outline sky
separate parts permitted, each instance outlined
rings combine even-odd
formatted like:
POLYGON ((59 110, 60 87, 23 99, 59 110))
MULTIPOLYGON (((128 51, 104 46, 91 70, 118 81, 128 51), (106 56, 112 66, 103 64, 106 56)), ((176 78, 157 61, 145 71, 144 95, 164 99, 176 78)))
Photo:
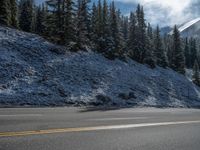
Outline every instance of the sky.
MULTIPOLYGON (((146 17, 147 22, 149 22, 153 25, 157 25, 158 23, 161 27, 168 26, 172 26, 176 24, 180 25, 195 18, 200 17, 200 0, 114 0, 116 3, 117 7, 121 9, 121 10, 124 15, 128 15, 130 11, 134 11, 136 7, 138 3, 139 3, 144 6, 146 17)), ((43 0, 35 0, 38 1, 45 1, 43 0)), ((98 0, 92 0, 93 2, 98 0)))
MULTIPOLYGON (((152 24, 155 25, 159 24, 159 25, 163 27, 166 26, 174 26, 172 25, 177 24, 179 25, 196 18, 199 17, 200 17, 200 0, 114 0, 124 5, 130 6, 139 3, 144 6, 144 8, 146 16, 146 20, 152 24)), ((129 10, 130 12, 130 8, 124 10, 128 11, 123 13, 128 13, 129 10)))

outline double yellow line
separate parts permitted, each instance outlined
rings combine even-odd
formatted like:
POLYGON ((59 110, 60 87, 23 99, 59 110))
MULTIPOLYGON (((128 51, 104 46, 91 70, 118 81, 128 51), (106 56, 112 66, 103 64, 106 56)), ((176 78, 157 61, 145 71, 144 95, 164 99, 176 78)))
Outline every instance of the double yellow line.
POLYGON ((135 124, 117 125, 102 126, 90 127, 84 127, 72 128, 54 129, 41 130, 33 131, 28 131, 10 132, 4 132, 0 133, 0 137, 12 137, 23 136, 36 135, 53 134, 62 133, 79 132, 93 131, 108 130, 121 129, 136 128, 143 127, 160 126, 174 125, 183 124, 189 124, 200 123, 200 120, 196 120, 198 121, 189 121, 171 122, 153 123, 149 123, 135 124))
POLYGON ((41 130, 31 131, 27 131, 11 132, 6 132, 0 133, 0 137, 8 137, 21 136, 36 135, 50 134, 61 133, 76 132, 91 131, 96 130, 96 128, 94 127, 84 127, 80 128, 72 128, 56 129, 41 130))

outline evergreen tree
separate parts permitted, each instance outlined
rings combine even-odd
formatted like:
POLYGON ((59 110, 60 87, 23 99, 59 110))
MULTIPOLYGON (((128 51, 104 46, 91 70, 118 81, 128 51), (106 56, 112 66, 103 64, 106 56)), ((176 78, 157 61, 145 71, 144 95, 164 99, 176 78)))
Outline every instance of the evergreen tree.
POLYGON ((122 20, 122 25, 121 25, 122 27, 122 31, 124 42, 127 43, 128 37, 129 21, 129 18, 128 17, 124 17, 123 15, 122 20))
POLYGON ((149 37, 145 37, 147 38, 146 41, 147 44, 145 48, 145 54, 143 62, 146 64, 148 64, 151 68, 155 68, 154 51, 153 53, 152 48, 151 39, 149 37))
POLYGON ((149 23, 147 29, 146 44, 145 55, 144 59, 144 63, 147 64, 152 68, 156 67, 155 66, 155 59, 153 40, 153 30, 150 24, 149 23))
POLYGON ((33 5, 34 5, 32 0, 21 0, 20 3, 20 12, 19 25, 21 29, 27 32, 31 32, 33 20, 33 5))
POLYGON ((197 58, 197 46, 196 39, 192 38, 190 40, 190 48, 191 56, 190 54, 191 60, 191 67, 194 66, 195 61, 197 58))
POLYGON ((139 56, 138 55, 138 59, 137 61, 141 63, 143 63, 144 57, 145 57, 146 41, 146 26, 144 16, 144 12, 143 7, 142 7, 139 5, 138 5, 136 13, 137 15, 137 27, 138 25, 137 32, 137 43, 139 44, 137 44, 139 56))
POLYGON ((200 86, 200 78, 199 65, 196 59, 194 64, 193 71, 193 81, 196 85, 200 86))
POLYGON ((47 30, 46 35, 50 40, 55 42, 59 44, 64 44, 64 38, 63 21, 63 17, 62 4, 62 0, 48 0, 46 1, 48 14, 46 17, 46 26, 47 30))
POLYGON ((91 28, 91 32, 90 35, 93 46, 92 45, 93 49, 93 50, 97 51, 101 49, 98 47, 98 39, 99 41, 98 37, 99 39, 98 32, 98 11, 97 7, 95 3, 93 3, 91 16, 91 20, 90 24, 91 28))
POLYGON ((9 7, 10 5, 10 1, 8 0, 0 0, 0 23, 1 25, 5 25, 9 26, 11 21, 10 22, 11 18, 10 15, 11 17, 11 15, 9 7))
POLYGON ((185 41, 185 49, 184 47, 185 55, 185 62, 186 60, 185 64, 186 62, 186 67, 189 68, 193 67, 192 66, 191 61, 191 54, 189 45, 188 40, 188 38, 186 38, 185 41))
POLYGON ((152 28, 150 23, 148 23, 147 30, 147 35, 152 41, 154 37, 153 36, 153 28, 152 28))
POLYGON ((102 18, 102 29, 103 31, 102 32, 104 37, 107 33, 105 32, 109 32, 109 23, 108 25, 109 21, 109 18, 108 13, 109 15, 108 9, 107 0, 104 0, 103 3, 102 18))
POLYGON ((172 69, 173 69, 178 72, 184 74, 185 74, 185 60, 184 53, 182 48, 180 34, 178 29, 176 25, 174 28, 173 35, 173 52, 172 65, 171 63, 172 69))
POLYGON ((40 5, 37 9, 36 18, 36 23, 35 27, 36 29, 36 33, 41 34, 39 35, 44 35, 45 33, 46 26, 45 21, 47 13, 46 9, 45 8, 44 4, 42 4, 42 8, 40 5))
POLYGON ((37 6, 33 5, 32 18, 31 28, 31 32, 32 32, 36 33, 36 29, 37 17, 37 8, 38 10, 37 6))
POLYGON ((138 50, 137 43, 137 34, 136 30, 137 32, 136 19, 135 15, 132 11, 130 15, 129 28, 129 32, 127 44, 128 54, 132 59, 136 60, 140 59, 137 57, 140 55, 138 50))
POLYGON ((104 52, 105 53, 109 52, 112 48, 113 42, 113 40, 111 36, 111 30, 109 20, 109 12, 107 2, 106 0, 103 1, 102 16, 102 37, 100 47, 104 52))
POLYGON ((99 0, 98 2, 98 6, 97 10, 98 8, 97 12, 98 10, 97 24, 97 34, 99 38, 103 38, 102 37, 103 32, 102 34, 103 28, 102 30, 103 26, 103 12, 101 0, 99 0))
POLYGON ((96 9, 96 11, 94 7, 93 10, 92 20, 93 24, 93 29, 91 29, 95 32, 93 34, 95 35, 96 39, 94 39, 94 40, 96 47, 97 51, 101 53, 105 53, 105 50, 103 48, 104 39, 103 38, 103 10, 101 0, 98 0, 98 4, 96 9))
POLYGON ((126 55, 127 56, 128 55, 128 51, 127 47, 128 37, 129 23, 129 18, 126 16, 121 16, 120 22, 120 26, 121 30, 120 28, 121 35, 122 45, 122 50, 124 54, 123 53, 124 57, 126 55))
MULTIPOLYGON (((145 58, 145 55, 149 52, 146 52, 148 45, 145 44, 147 44, 147 40, 149 40, 146 33, 146 26, 144 16, 143 6, 142 8, 139 4, 136 11, 136 17, 132 12, 132 15, 131 13, 130 19, 132 18, 136 19, 134 20, 135 24, 133 27, 134 29, 134 33, 135 35, 131 37, 136 37, 134 42, 134 46, 132 45, 134 52, 133 51, 133 56, 132 58, 138 62, 143 63, 145 58), (135 16, 133 17, 131 17, 131 16, 135 16)), ((129 39, 128 45, 130 45, 130 41, 129 39)), ((131 26, 130 29, 132 28, 131 26)), ((131 32, 130 34, 132 34, 131 32)))
POLYGON ((18 28, 19 27, 18 16, 18 10, 17 1, 15 0, 10 0, 10 8, 11 16, 10 25, 13 27, 18 28))
POLYGON ((76 38, 77 50, 86 50, 86 51, 90 49, 89 46, 90 48, 90 44, 89 37, 90 39, 89 30, 89 18, 88 5, 89 1, 87 0, 78 0, 78 6, 77 19, 77 23, 76 38))
POLYGON ((168 64, 167 60, 167 57, 165 52, 163 46, 162 40, 160 36, 160 30, 158 25, 155 32, 155 37, 154 41, 155 49, 156 63, 157 65, 165 68, 165 66, 166 68, 168 64))
POLYGON ((102 5, 100 0, 99 0, 97 8, 93 7, 92 19, 93 25, 93 30, 94 34, 96 37, 96 45, 97 51, 103 53, 105 55, 106 55, 112 50, 112 46, 113 40, 111 36, 110 23, 109 16, 109 12, 107 2, 106 0, 103 1, 103 5, 102 5))
POLYGON ((123 60, 124 58, 124 49, 126 44, 125 43, 125 39, 123 37, 123 18, 122 20, 123 16, 122 14, 121 16, 121 12, 119 8, 116 12, 117 16, 117 20, 118 26, 117 26, 119 31, 118 35, 119 41, 118 47, 119 47, 117 54, 117 56, 118 58, 123 60))
POLYGON ((172 39, 173 36, 166 34, 165 34, 163 39, 164 45, 164 49, 167 55, 168 65, 170 67, 171 67, 173 55, 173 37, 172 39))
POLYGON ((112 41, 111 45, 112 45, 111 51, 109 51, 107 52, 107 56, 108 58, 113 59, 117 57, 120 58, 122 58, 123 53, 122 48, 121 34, 119 24, 119 14, 116 10, 114 1, 113 1, 110 6, 110 26, 112 41))
POLYGON ((63 11, 64 15, 64 33, 65 45, 69 47, 71 48, 69 49, 73 49, 74 47, 75 42, 75 38, 76 38, 74 34, 75 32, 75 25, 74 20, 73 18, 75 17, 74 8, 73 9, 74 5, 74 4, 73 0, 65 0, 63 3, 64 13, 63 11))

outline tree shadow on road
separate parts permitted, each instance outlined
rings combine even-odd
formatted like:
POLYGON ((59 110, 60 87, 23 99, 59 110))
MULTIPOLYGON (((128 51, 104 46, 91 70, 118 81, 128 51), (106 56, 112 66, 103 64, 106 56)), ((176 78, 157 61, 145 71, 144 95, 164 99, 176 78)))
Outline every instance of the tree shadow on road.
POLYGON ((78 112, 85 112, 100 111, 110 111, 123 109, 130 108, 137 108, 133 106, 132 107, 128 107, 124 106, 125 107, 113 106, 97 106, 99 107, 91 106, 87 106, 89 107, 81 108, 82 109, 78 112))

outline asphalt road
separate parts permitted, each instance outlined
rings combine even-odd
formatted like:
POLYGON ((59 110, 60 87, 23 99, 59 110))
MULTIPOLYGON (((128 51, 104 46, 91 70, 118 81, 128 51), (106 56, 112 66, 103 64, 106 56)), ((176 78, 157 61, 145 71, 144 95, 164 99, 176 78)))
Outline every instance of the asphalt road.
POLYGON ((190 109, 160 109, 148 108, 132 109, 110 110, 90 110, 74 108, 18 108, 10 109, 4 108, 6 109, 0 109, 0 150, 200 150, 200 110, 190 109))

